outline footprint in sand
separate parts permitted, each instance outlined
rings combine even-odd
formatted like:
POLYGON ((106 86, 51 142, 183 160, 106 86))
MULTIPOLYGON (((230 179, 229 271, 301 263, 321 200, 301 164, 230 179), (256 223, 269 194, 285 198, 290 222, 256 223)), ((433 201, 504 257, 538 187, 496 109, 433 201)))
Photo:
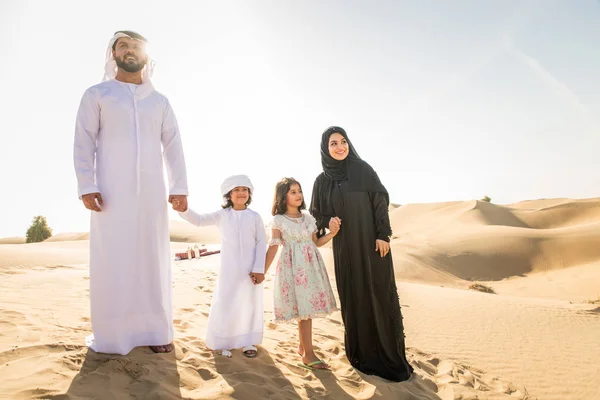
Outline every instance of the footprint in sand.
POLYGON ((408 354, 410 355, 409 362, 416 367, 417 372, 425 381, 430 380, 436 384, 438 394, 443 394, 443 398, 477 398, 478 392, 485 391, 483 392, 495 393, 500 396, 507 395, 506 398, 528 398, 528 394, 526 388, 519 388, 510 382, 504 381, 497 378, 478 369, 459 364, 453 361, 447 360, 443 360, 421 352, 415 349, 410 349, 408 354))
POLYGON ((214 372, 210 370, 205 368, 202 368, 196 371, 204 381, 207 381, 218 378, 218 375, 214 373, 214 372))
POLYGON ((186 331, 191 325, 189 322, 180 320, 181 319, 175 319, 173 322, 179 331, 186 331))
POLYGON ((278 326, 278 325, 272 322, 270 322, 267 324, 267 328, 272 330, 276 330, 278 326))
POLYGON ((7 365, 18 361, 22 368, 20 370, 28 375, 31 368, 23 367, 29 364, 33 367, 42 363, 47 364, 48 360, 53 358, 57 362, 76 362, 80 364, 86 349, 82 346, 58 344, 51 344, 47 345, 38 345, 16 348, 0 352, 0 364, 7 365), (79 359, 78 362, 74 360, 79 359))
POLYGON ((337 344, 335 344, 324 349, 325 351, 332 354, 337 356, 338 355, 342 352, 341 346, 337 344))

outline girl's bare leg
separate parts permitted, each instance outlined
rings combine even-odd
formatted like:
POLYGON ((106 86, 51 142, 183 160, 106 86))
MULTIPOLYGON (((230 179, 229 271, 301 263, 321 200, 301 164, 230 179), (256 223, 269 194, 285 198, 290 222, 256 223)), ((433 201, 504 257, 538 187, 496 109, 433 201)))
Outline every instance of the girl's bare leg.
MULTIPOLYGON (((312 319, 306 319, 298 322, 299 335, 300 343, 298 351, 302 358, 303 364, 308 364, 316 361, 320 361, 314 351, 312 343, 312 319)), ((323 362, 322 364, 316 364, 312 366, 312 368, 319 369, 330 369, 329 365, 323 362)))

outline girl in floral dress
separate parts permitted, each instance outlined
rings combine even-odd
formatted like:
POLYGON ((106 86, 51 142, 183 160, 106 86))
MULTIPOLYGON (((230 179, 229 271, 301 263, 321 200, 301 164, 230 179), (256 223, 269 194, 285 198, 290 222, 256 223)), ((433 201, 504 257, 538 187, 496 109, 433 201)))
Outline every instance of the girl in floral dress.
POLYGON ((307 212, 300 183, 292 178, 283 178, 276 186, 272 210, 273 219, 272 226, 272 234, 266 256, 265 275, 276 254, 279 246, 283 248, 276 267, 274 283, 274 313, 276 322, 298 320, 299 342, 298 353, 303 357, 300 366, 309 369, 329 369, 329 365, 318 358, 314 351, 312 343, 312 318, 328 315, 337 309, 336 303, 323 260, 317 248, 329 242, 339 231, 339 224, 331 224, 329 233, 317 239, 316 220, 307 212))

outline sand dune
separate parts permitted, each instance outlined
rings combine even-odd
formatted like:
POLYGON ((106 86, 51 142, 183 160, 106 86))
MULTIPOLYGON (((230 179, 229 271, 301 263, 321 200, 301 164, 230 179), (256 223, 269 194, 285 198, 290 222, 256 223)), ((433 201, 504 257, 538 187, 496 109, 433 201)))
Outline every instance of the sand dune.
POLYGON ((52 236, 43 242, 63 242, 72 241, 89 240, 89 232, 68 232, 66 233, 60 233, 52 236))
POLYGON ((171 220, 170 222, 170 232, 171 242, 179 242, 213 244, 220 244, 221 236, 219 229, 213 226, 209 227, 196 227, 185 221, 171 220))
MULTIPOLYGON (((497 205, 479 201, 407 205, 396 209, 390 213, 394 233, 393 250, 398 260, 395 264, 399 279, 422 281, 424 275, 426 281, 464 288, 466 281, 497 281, 541 273, 557 272, 567 268, 590 266, 587 276, 600 278, 594 271, 600 271, 600 253, 600 199, 576 200, 560 199, 519 203, 517 207, 497 205)), ((572 300, 598 296, 597 289, 585 286, 576 296, 574 291, 564 298, 572 300)), ((522 285, 522 295, 530 295, 525 288, 529 285, 522 285)), ((539 295, 537 288, 531 295, 539 295)), ((566 287, 573 282, 565 282, 566 287)))
MULTIPOLYGON (((390 215, 394 232, 392 244, 400 298, 403 308, 408 356, 417 373, 409 382, 392 383, 356 372, 344 357, 343 326, 339 312, 315 322, 314 337, 319 355, 331 363, 334 371, 312 373, 298 367, 296 325, 272 324, 272 276, 265 283, 265 340, 255 360, 246 359, 237 352, 228 360, 206 349, 203 340, 211 298, 221 256, 173 263, 176 353, 160 356, 140 347, 127 356, 98 355, 83 347, 83 339, 90 331, 87 263, 89 242, 84 234, 60 234, 41 244, 0 244, 0 377, 0 399, 118 397, 124 393, 138 398, 271 399, 331 398, 336 399, 598 399, 597 389, 600 385, 600 354, 597 350, 600 325, 600 200, 544 199, 501 206, 479 201, 405 205, 391 208, 390 215), (493 287, 497 295, 465 290, 474 280, 493 287)), ((182 221, 171 221, 172 253, 186 249, 191 244, 218 244, 220 236, 215 228, 198 229, 182 221)), ((332 279, 334 274, 331 249, 321 249, 332 279)))
POLYGON ((17 245, 6 244, 0 245, 0 274, 24 273, 32 269, 42 269, 68 265, 76 265, 87 264, 89 261, 89 241, 76 241, 74 242, 47 242, 27 244, 15 244, 17 245))
MULTIPOLYGON (((217 227, 208 227, 202 228, 196 227, 184 221, 173 220, 168 222, 170 223, 170 234, 171 242, 207 243, 213 244, 220 243, 220 233, 217 227)), ((44 242, 67 242, 74 241, 89 240, 89 232, 68 232, 64 233, 59 233, 45 240, 44 242)), ((10 237, 8 238, 0 238, 0 244, 25 244, 25 237, 10 237)))
POLYGON ((0 244, 23 244, 26 242, 26 238, 24 237, 8 237, 6 238, 0 238, 0 244))

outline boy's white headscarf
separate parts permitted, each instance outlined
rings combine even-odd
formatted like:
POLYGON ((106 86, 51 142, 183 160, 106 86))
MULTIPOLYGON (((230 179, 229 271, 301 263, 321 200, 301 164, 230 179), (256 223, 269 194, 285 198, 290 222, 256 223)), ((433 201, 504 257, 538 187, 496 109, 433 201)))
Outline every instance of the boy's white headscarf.
MULTIPOLYGON (((115 60, 112 54, 113 46, 118 39, 122 37, 129 37, 135 40, 140 40, 130 36, 125 33, 121 32, 116 32, 114 36, 110 40, 106 52, 104 72, 104 76, 103 81, 107 81, 115 78, 118 68, 115 60)), ((142 71, 142 81, 145 82, 151 79, 154 70, 155 64, 154 60, 149 56, 148 49, 148 43, 144 42, 146 46, 146 51, 148 55, 147 61, 142 71)))
POLYGON ((247 175, 235 175, 229 177, 225 179, 221 186, 221 193, 223 197, 232 190, 236 187, 245 187, 249 188, 252 193, 254 189, 252 183, 247 175))

